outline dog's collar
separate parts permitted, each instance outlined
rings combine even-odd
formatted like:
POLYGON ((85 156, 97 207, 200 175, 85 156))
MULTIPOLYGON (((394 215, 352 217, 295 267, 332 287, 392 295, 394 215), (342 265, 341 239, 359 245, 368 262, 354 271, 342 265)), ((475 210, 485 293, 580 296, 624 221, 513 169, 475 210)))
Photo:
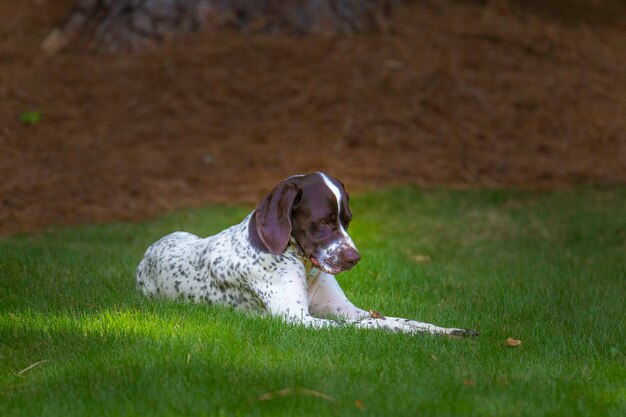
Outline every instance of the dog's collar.
POLYGON ((305 255, 304 251, 300 245, 292 235, 289 240, 290 244, 293 248, 296 255, 296 256, 302 260, 308 260, 306 256, 305 255))

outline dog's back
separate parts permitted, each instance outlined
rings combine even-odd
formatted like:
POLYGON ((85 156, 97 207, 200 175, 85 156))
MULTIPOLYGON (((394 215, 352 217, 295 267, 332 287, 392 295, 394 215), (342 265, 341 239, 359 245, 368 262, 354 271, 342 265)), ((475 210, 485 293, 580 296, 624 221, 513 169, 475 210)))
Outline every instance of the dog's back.
POLYGON ((137 288, 147 295, 173 299, 180 298, 211 304, 216 303, 244 309, 258 309, 262 303, 247 283, 246 270, 241 265, 246 259, 246 242, 240 242, 238 237, 248 224, 247 218, 242 223, 231 227, 214 236, 203 238, 184 232, 175 232, 164 237, 149 247, 138 267, 136 275, 137 288))

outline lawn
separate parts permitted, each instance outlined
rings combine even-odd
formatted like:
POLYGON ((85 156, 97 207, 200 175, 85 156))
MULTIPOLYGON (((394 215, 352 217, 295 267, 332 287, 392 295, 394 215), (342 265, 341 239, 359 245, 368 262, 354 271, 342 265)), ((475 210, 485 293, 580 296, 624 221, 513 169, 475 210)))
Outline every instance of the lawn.
POLYGON ((141 224, 113 224, 68 228, 0 240, 0 416, 212 415, 322 416, 326 415, 419 416, 439 415, 496 416, 626 416, 626 189, 575 189, 550 192, 421 190, 402 188, 357 196, 351 203, 354 219, 350 231, 364 258, 354 270, 338 277, 349 298, 361 307, 447 326, 479 329, 480 337, 469 339, 424 335, 414 336, 350 329, 312 330, 217 307, 145 299, 134 290, 134 270, 146 247, 165 233, 180 229, 207 236, 241 220, 251 207, 212 207, 183 211, 141 224), (505 345, 510 336, 523 342, 515 348, 505 345))

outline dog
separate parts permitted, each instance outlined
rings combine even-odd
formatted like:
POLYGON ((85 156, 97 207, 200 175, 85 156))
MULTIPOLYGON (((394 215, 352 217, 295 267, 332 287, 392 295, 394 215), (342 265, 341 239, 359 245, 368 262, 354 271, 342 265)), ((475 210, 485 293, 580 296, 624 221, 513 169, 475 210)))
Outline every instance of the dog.
POLYGON ((341 182, 324 173, 317 172, 312 174, 291 176, 274 187, 242 222, 208 238, 202 238, 186 232, 175 232, 164 237, 148 248, 137 269, 136 278, 137 288, 147 295, 171 298, 184 298, 193 302, 227 305, 239 309, 262 311, 281 318, 288 322, 318 328, 349 326, 365 329, 381 329, 412 334, 424 332, 460 336, 478 335, 472 330, 442 327, 409 319, 386 317, 377 312, 360 309, 349 301, 340 287, 334 275, 351 269, 360 261, 360 254, 347 232, 352 216, 349 206, 349 196, 341 182))

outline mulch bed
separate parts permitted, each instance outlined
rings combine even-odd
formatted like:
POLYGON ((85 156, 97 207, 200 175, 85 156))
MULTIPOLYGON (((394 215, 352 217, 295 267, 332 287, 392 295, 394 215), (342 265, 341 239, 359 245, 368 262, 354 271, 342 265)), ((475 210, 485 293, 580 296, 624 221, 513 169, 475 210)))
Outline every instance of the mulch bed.
POLYGON ((626 25, 621 22, 600 26, 563 26, 528 15, 520 16, 501 8, 439 2, 422 2, 397 9, 390 34, 295 38, 236 33, 225 29, 215 29, 167 41, 159 47, 141 54, 99 55, 77 47, 51 57, 41 52, 41 42, 70 7, 71 1, 12 1, 0 2, 0 16, 11 16, 0 30, 0 235, 32 230, 52 225, 146 218, 177 207, 216 202, 255 202, 281 179, 294 173, 324 170, 341 179, 352 192, 390 184, 408 183, 423 186, 554 187, 572 184, 626 184, 626 25), (19 120, 22 112, 41 111, 41 121, 32 125, 19 120))

